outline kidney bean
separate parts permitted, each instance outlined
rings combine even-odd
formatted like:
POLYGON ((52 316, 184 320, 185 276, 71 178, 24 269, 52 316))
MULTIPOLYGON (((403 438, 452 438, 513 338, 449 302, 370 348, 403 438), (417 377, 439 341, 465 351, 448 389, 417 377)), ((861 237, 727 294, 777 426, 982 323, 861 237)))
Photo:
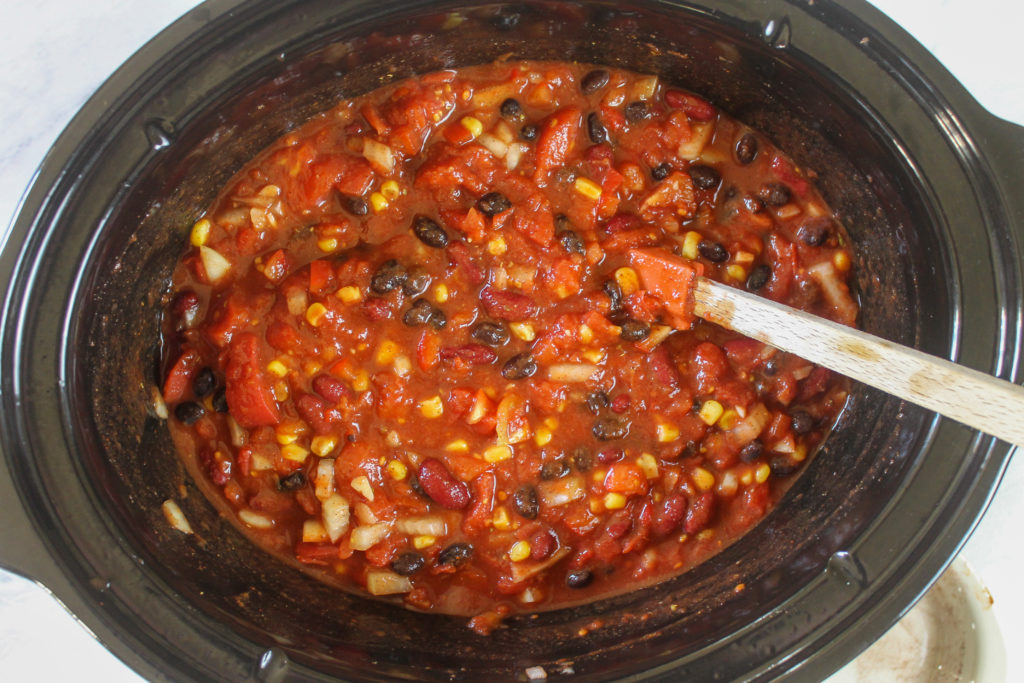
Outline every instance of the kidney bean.
POLYGON ((612 411, 617 414, 621 414, 627 412, 631 406, 631 398, 629 394, 620 394, 613 399, 610 406, 612 411))
POLYGON ((737 142, 735 148, 736 160, 743 165, 747 165, 753 162, 757 155, 758 151, 758 141, 756 136, 752 133, 745 133, 737 142))
POLYGON ((580 569, 569 572, 566 577, 566 585, 571 588, 576 589, 581 589, 590 585, 593 581, 593 573, 587 569, 580 569))
POLYGON ((531 520, 536 518, 539 512, 539 503, 536 488, 529 484, 524 484, 517 489, 513 495, 513 500, 516 511, 523 517, 531 520))
POLYGON ((679 526, 687 512, 687 501, 685 496, 681 494, 675 494, 665 498, 658 507, 653 519, 652 528, 655 536, 662 537, 666 536, 679 526))
POLYGON ((295 491, 304 487, 307 482, 307 478, 304 472, 299 470, 279 479, 278 484, 279 491, 295 491))
POLYGON ((649 336, 651 329, 650 325, 645 322, 630 318, 621 323, 620 328, 620 336, 623 340, 630 341, 641 341, 649 336))
POLYGON ((693 94, 678 90, 671 89, 666 91, 664 96, 666 104, 674 108, 683 110, 689 118, 699 121, 710 121, 715 117, 716 111, 713 105, 705 99, 693 94))
POLYGON ((426 458, 421 462, 417 475, 419 485, 430 499, 448 509, 457 510, 465 508, 470 503, 470 493, 467 485, 454 477, 440 460, 433 458, 426 458))
POLYGON ((506 362, 501 371, 502 376, 506 379, 513 380, 528 378, 535 374, 537 369, 537 365, 530 353, 525 352, 512 357, 506 362))
POLYGON ((312 389, 323 398, 334 403, 338 403, 344 398, 352 396, 352 391, 346 383, 339 379, 327 374, 320 374, 315 377, 312 382, 312 389))
POLYGON ((520 103, 515 98, 508 98, 501 103, 499 110, 502 117, 511 122, 516 123, 522 122, 525 118, 524 112, 520 103))
POLYGON ((758 264, 750 273, 746 282, 746 288, 750 291, 756 291, 765 286, 770 279, 772 274, 771 268, 766 264, 758 264))
POLYGON ((394 290, 402 286, 408 277, 408 273, 405 267, 396 260, 392 259, 381 264, 371 278, 370 286, 371 290, 378 294, 385 294, 394 290))
POLYGON ((216 387, 216 377, 212 369, 208 367, 202 367, 199 371, 193 381, 193 391, 197 397, 201 398, 210 394, 216 387))
POLYGON ((788 187, 781 183, 775 182, 770 182, 761 186, 758 191, 757 196, 768 205, 773 206, 781 206, 790 202, 791 198, 791 193, 788 187))
POLYGON ((642 222, 638 216, 632 214, 620 213, 609 219, 605 225, 605 230, 607 234, 612 235, 617 233, 636 229, 642 226, 642 222))
POLYGON ((648 104, 643 101, 635 101, 627 105, 624 110, 624 115, 628 123, 635 124, 644 121, 650 116, 650 112, 648 104))
POLYGON ((541 561, 546 559, 551 556, 558 546, 558 542, 556 537, 550 530, 542 529, 534 533, 529 539, 531 550, 530 560, 541 561))
POLYGON ((425 565, 425 559, 420 553, 413 551, 406 551, 397 555, 391 562, 391 567, 394 572, 403 576, 409 576, 420 570, 425 565))
POLYGON ((587 95, 593 94, 607 85, 611 76, 608 71, 604 69, 595 69, 586 74, 580 83, 581 91, 587 95))
POLYGON ((434 220, 424 215, 416 215, 413 221, 413 232, 419 240, 428 246, 434 248, 443 248, 447 246, 449 241, 448 235, 442 227, 434 220))
POLYGON ((175 417, 181 422, 186 425, 191 425, 198 421, 205 413, 203 406, 195 402, 189 401, 177 405, 174 410, 175 417))
POLYGON ((474 326, 471 332, 471 337, 475 340, 483 344, 494 347, 500 347, 507 343, 510 337, 509 331, 506 325, 501 322, 481 322, 474 326))
POLYGON ((624 457, 624 451, 619 448, 608 448, 598 452, 597 457, 598 462, 605 465, 614 463, 620 460, 624 457))
POLYGON ((390 304, 386 299, 379 297, 368 297, 363 303, 363 310, 367 317, 372 321, 378 321, 391 318, 392 310, 390 304))
POLYGON ((487 287, 480 291, 480 297, 490 317, 511 321, 521 321, 529 318, 537 313, 537 306, 531 298, 525 295, 501 290, 497 290, 487 287))
POLYGON ((591 112, 587 118, 587 126, 588 136, 592 143, 599 145, 607 141, 608 139, 607 131, 602 122, 599 115, 595 112, 591 112))
POLYGON ((489 217, 492 217, 510 209, 512 205, 510 201, 502 194, 498 192, 491 192, 482 196, 476 203, 476 207, 480 212, 489 217))
POLYGON ((461 566, 471 559, 474 553, 474 549, 472 545, 467 543, 453 543, 442 550, 438 557, 438 563, 442 565, 461 566))
POLYGON ((561 478, 569 474, 570 468, 564 459, 547 461, 542 465, 540 475, 542 480, 549 481, 561 478))
POLYGON ((755 439, 743 446, 739 453, 739 457, 742 462, 751 463, 757 460, 764 453, 764 447, 762 442, 758 439, 755 439))
POLYGON ((454 241, 449 243, 447 250, 448 255, 451 261, 464 273, 466 278, 471 284, 478 285, 483 283, 486 279, 486 273, 476 262, 465 243, 458 241, 454 241))
POLYGON ((581 255, 585 253, 586 249, 585 244, 581 237, 575 232, 571 230, 561 230, 556 236, 562 246, 568 253, 581 255))
POLYGON ((595 438, 602 441, 608 441, 621 439, 628 435, 629 431, 629 423, 617 417, 608 417, 597 420, 592 427, 592 432, 595 438))
POLYGON ((702 190, 711 190, 718 186, 721 181, 721 174, 713 167, 701 164, 696 164, 689 167, 687 171, 691 178, 695 187, 702 190))
POLYGON ((706 528, 710 522, 715 500, 714 494, 709 491, 698 496, 687 508, 685 518, 685 531, 689 534, 694 534, 706 528))
POLYGON ((440 351, 440 358, 444 361, 451 361, 459 359, 472 365, 483 365, 493 363, 497 357, 497 353, 492 349, 479 344, 469 344, 455 347, 443 347, 440 351))
POLYGON ((173 300, 170 307, 172 314, 187 324, 195 315, 198 310, 200 302, 200 298, 194 291, 188 290, 183 290, 176 295, 173 300))

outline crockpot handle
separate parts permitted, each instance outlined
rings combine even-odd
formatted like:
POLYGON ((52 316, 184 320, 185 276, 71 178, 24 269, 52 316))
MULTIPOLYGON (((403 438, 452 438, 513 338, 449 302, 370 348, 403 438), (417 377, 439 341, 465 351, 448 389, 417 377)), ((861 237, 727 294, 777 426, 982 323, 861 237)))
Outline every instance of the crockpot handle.
POLYGON ((0 527, 0 567, 51 587, 59 571, 46 547, 35 528, 19 494, 7 459, 4 453, 0 452, 0 501, 4 502, 0 527))

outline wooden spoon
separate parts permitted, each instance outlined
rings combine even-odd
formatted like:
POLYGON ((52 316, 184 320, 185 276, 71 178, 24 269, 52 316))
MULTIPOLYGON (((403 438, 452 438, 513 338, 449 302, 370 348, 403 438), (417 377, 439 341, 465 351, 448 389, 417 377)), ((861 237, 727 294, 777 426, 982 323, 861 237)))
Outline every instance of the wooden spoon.
POLYGON ((671 325, 686 330, 695 316, 793 354, 1018 446, 1024 447, 1024 387, 991 376, 708 279, 699 275, 700 266, 657 250, 635 249, 628 254, 644 288, 663 302, 671 325))

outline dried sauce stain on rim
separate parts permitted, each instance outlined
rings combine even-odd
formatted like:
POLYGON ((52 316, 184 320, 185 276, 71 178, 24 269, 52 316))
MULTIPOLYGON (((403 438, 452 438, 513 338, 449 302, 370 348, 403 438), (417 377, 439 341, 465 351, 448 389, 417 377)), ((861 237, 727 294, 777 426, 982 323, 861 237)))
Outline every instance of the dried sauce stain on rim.
POLYGON ((562 63, 508 62, 426 75, 342 103, 276 143, 240 173, 193 228, 165 320, 168 352, 163 397, 171 409, 170 428, 182 455, 217 500, 259 545, 340 585, 399 600, 410 608, 473 616, 471 627, 486 634, 511 612, 549 609, 621 592, 677 574, 719 551, 763 517, 832 426, 846 399, 846 385, 827 371, 700 320, 687 332, 674 332, 661 302, 644 290, 627 257, 631 250, 673 253, 698 264, 705 276, 849 324, 858 314, 845 283, 852 262, 838 226, 817 240, 801 240, 807 224, 832 214, 794 165, 765 138, 723 115, 698 95, 664 87, 656 77, 562 63), (736 158, 738 141, 758 154, 736 158))

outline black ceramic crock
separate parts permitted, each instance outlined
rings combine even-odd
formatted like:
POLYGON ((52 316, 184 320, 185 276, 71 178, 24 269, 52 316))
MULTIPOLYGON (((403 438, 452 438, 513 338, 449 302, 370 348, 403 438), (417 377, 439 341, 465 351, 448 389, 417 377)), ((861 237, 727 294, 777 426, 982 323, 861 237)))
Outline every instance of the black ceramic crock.
POLYGON ((843 218, 855 244, 864 329, 1004 378, 1020 377, 1024 204, 1014 187, 1024 170, 1024 131, 988 115, 924 49, 866 3, 722 0, 478 5, 466 10, 448 1, 213 0, 186 15, 141 50, 102 87, 67 128, 42 166, 0 258, 3 297, 0 369, 1 563, 44 584, 125 662, 152 680, 525 679, 528 666, 582 680, 632 676, 675 680, 821 678, 862 650, 907 610, 958 551, 992 495, 1010 454, 1005 444, 858 385, 838 428, 776 510, 739 542, 695 570, 655 587, 582 607, 514 618, 487 639, 470 633, 461 619, 420 614, 334 590, 256 549, 204 499, 177 461, 164 424, 149 413, 161 300, 190 225, 227 179, 257 150, 336 100, 415 73, 493 60, 501 55, 604 63, 650 73, 704 94, 724 110, 765 132, 817 176, 814 182, 843 218), (166 498, 178 499, 197 533, 187 537, 169 528, 159 509, 166 498))

